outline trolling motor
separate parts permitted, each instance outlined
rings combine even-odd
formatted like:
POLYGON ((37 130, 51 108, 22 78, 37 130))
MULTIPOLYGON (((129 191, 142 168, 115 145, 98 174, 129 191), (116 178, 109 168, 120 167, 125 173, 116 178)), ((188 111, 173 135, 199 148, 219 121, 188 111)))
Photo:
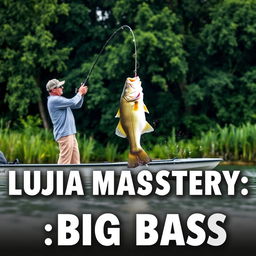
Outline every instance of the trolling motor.
MULTIPOLYGON (((132 35, 134 44, 134 50, 135 64, 134 75, 136 78, 137 74, 137 50, 135 37, 133 31, 130 26, 126 25, 123 25, 112 33, 112 34, 105 43, 98 54, 90 69, 86 78, 81 84, 82 85, 86 85, 89 80, 91 74, 95 66, 99 59, 99 58, 107 45, 108 45, 109 41, 120 31, 126 28, 128 28, 132 35)), ((78 89, 77 87, 75 90, 75 93, 77 93, 78 89)))
POLYGON ((16 159, 12 162, 8 162, 3 153, 0 151, 0 164, 19 164, 19 160, 17 159, 16 159))

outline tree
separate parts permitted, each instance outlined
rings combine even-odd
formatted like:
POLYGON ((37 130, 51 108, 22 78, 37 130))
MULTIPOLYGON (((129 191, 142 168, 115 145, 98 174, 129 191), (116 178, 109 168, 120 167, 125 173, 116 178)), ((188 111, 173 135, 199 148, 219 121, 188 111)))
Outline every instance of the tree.
POLYGON ((58 22, 59 15, 68 15, 68 4, 60 3, 56 0, 37 0, 39 1, 23 0, 14 1, 8 0, 0 0, 0 44, 1 48, 0 57, 0 79, 1 87, 6 85, 6 92, 5 100, 8 104, 11 111, 15 111, 20 116, 26 115, 29 111, 29 106, 37 103, 42 120, 45 128, 49 128, 44 108, 42 97, 42 90, 45 90, 45 83, 44 77, 45 73, 54 72, 62 72, 66 67, 65 60, 67 60, 71 48, 67 47, 59 47, 57 42, 54 38, 54 36, 49 30, 50 24, 58 22))
POLYGON ((195 119, 196 113, 201 113, 200 121, 204 120, 204 125, 205 129, 210 128, 213 122, 223 125, 231 123, 237 125, 247 122, 254 122, 255 118, 255 100, 256 95, 255 72, 255 68, 256 64, 255 60, 256 20, 256 10, 255 1, 249 0, 244 1, 232 0, 225 0, 213 6, 209 13, 209 22, 203 26, 199 34, 201 52, 200 50, 198 57, 200 65, 196 66, 199 75, 194 77, 193 83, 189 84, 185 96, 185 104, 190 105, 192 110, 191 115, 184 118, 184 121, 189 126, 192 122, 199 130, 203 130, 197 125, 202 125, 198 119, 195 119))
MULTIPOLYGON (((223 126, 230 123, 237 124, 255 121, 256 65, 255 61, 256 19, 256 8, 253 0, 201 0, 197 1, 185 0, 164 1, 150 0, 116 0, 104 1, 62 0, 62 5, 56 1, 1 1, 0 10, 1 32, 0 42, 2 50, 0 54, 0 76, 1 90, 12 111, 18 108, 19 114, 36 113, 33 107, 36 102, 42 107, 41 92, 48 80, 53 77, 61 77, 66 80, 65 89, 65 96, 74 96, 74 90, 85 78, 102 46, 113 32, 122 25, 128 24, 135 33, 138 52, 138 74, 141 78, 144 91, 144 100, 150 112, 148 118, 155 128, 155 133, 142 137, 153 142, 169 136, 174 126, 184 136, 191 137, 216 126, 216 122, 223 126)), ((126 77, 134 75, 134 49, 131 33, 127 30, 122 30, 106 47, 92 73, 89 82, 89 91, 83 108, 87 110, 75 112, 78 130, 106 142, 110 140, 123 145, 122 141, 113 134, 118 121, 114 117, 118 108, 120 96, 126 77)), ((42 108, 40 108, 41 116, 45 119, 42 108)))

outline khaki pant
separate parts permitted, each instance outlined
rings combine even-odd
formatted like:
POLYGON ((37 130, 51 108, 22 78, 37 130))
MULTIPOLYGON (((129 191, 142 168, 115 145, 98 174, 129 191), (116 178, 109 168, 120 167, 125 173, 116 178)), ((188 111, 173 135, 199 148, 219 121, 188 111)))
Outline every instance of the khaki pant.
POLYGON ((59 145, 60 154, 59 155, 58 164, 80 164, 80 155, 78 147, 78 144, 75 135, 73 134, 74 135, 70 135, 62 137, 57 141, 59 145))

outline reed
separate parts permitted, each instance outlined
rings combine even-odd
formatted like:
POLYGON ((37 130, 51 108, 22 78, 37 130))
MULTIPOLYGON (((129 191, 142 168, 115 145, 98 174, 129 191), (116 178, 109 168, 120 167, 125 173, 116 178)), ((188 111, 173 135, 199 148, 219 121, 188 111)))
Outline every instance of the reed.
POLYGON ((162 159, 166 157, 170 158, 175 157, 181 158, 190 157, 221 157, 228 160, 256 161, 256 125, 254 124, 246 123, 239 127, 235 127, 233 124, 229 125, 222 128, 218 126, 213 130, 200 134, 200 136, 189 140, 178 140, 175 137, 173 131, 171 136, 163 143, 154 145, 149 152, 153 158, 162 158, 162 159))
POLYGON ((118 153, 117 149, 118 149, 117 145, 111 143, 107 143, 105 150, 104 149, 105 155, 105 160, 109 162, 115 162, 113 161, 117 160, 118 153))
MULTIPOLYGON (((161 143, 142 145, 152 159, 182 158, 193 157, 221 157, 228 160, 256 161, 256 124, 247 123, 237 127, 231 124, 224 127, 216 126, 216 128, 200 134, 200 136, 187 140, 178 140, 174 129, 170 132, 170 136, 165 139, 161 138, 161 143)), ((0 149, 9 161, 13 161, 17 158, 23 163, 56 163, 59 155, 58 145, 53 139, 52 132, 33 127, 24 122, 23 129, 17 130, 10 130, 0 119, 0 149)), ((118 152, 118 146, 109 142, 106 146, 100 145, 93 137, 89 137, 79 134, 77 136, 81 158, 81 162, 85 162, 106 161, 110 162, 117 161, 127 161, 128 153, 128 149, 123 152, 118 152)))
POLYGON ((91 137, 88 138, 85 136, 78 135, 77 138, 79 147, 81 162, 85 162, 84 163, 92 161, 94 154, 94 152, 96 141, 91 137))
POLYGON ((201 134, 200 145, 202 148, 203 156, 210 156, 214 157, 218 156, 222 157, 226 160, 256 161, 256 125, 254 124, 246 123, 239 127, 236 127, 232 124, 223 128, 217 126, 216 130, 210 131, 201 134))

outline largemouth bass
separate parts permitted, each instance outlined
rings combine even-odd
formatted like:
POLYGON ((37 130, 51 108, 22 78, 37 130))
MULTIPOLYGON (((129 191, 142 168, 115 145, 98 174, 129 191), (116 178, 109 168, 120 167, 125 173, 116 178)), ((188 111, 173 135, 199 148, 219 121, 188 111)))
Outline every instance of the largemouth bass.
POLYGON ((150 162, 151 160, 147 153, 143 149, 140 144, 140 139, 142 134, 147 133, 154 131, 150 124, 146 121, 145 112, 149 113, 149 112, 143 101, 143 91, 139 76, 134 78, 127 78, 124 85, 123 91, 121 95, 120 102, 120 107, 115 117, 120 119, 120 120, 117 126, 115 134, 118 136, 125 138, 127 137, 129 142, 130 148, 128 159, 128 167, 133 168, 139 165, 144 165, 150 162))

